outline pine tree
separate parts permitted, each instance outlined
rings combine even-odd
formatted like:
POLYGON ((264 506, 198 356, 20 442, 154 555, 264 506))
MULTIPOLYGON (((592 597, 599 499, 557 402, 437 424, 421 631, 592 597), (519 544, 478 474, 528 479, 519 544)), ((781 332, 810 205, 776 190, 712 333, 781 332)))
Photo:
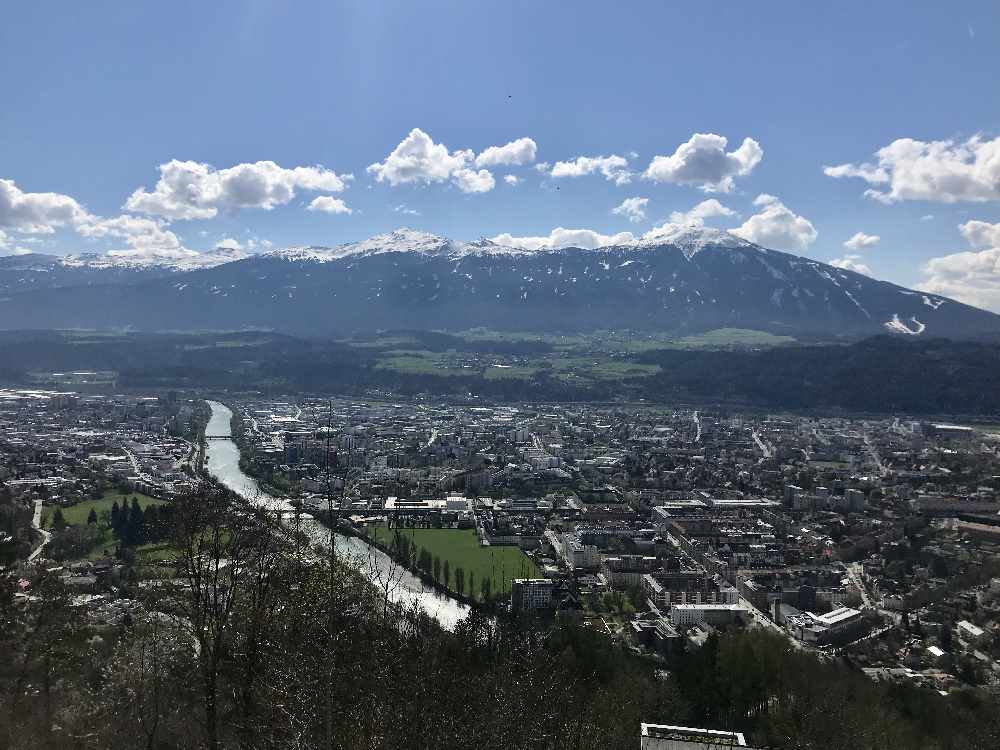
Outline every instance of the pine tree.
POLYGON ((141 543, 145 535, 145 521, 144 514, 138 502, 137 498, 133 497, 131 507, 128 513, 128 518, 125 526, 124 541, 128 544, 137 544, 141 543))
POLYGON ((432 565, 433 571, 433 576, 435 580, 440 580, 441 574, 441 561, 438 556, 434 556, 432 565))
POLYGON ((122 515, 117 501, 114 501, 111 510, 111 527, 115 536, 120 535, 120 532, 122 520, 122 515))
POLYGON ((97 524, 98 518, 95 508, 91 508, 87 518, 87 525, 93 524, 97 524))
POLYGON ((464 594, 465 586, 465 582, 464 569, 461 567, 457 567, 455 573, 455 587, 457 591, 460 595, 464 594))
POLYGON ((450 586, 450 563, 446 558, 443 563, 443 582, 446 587, 450 586))
POLYGON ((54 512, 51 527, 58 531, 62 531, 66 526, 67 524, 63 515, 61 508, 57 507, 54 512))

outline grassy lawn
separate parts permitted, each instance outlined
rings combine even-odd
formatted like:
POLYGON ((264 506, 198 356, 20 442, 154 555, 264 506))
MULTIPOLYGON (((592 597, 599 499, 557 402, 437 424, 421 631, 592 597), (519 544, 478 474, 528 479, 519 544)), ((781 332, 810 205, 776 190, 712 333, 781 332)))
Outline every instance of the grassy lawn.
MULTIPOLYGON (((123 496, 117 488, 106 491, 100 499, 83 501, 72 506, 62 508, 63 516, 68 526, 84 526, 92 508, 99 516, 104 511, 110 511, 116 501, 121 508, 126 502, 130 506, 134 496, 144 510, 149 507, 164 505, 165 501, 137 492, 130 492, 123 496)), ((89 551, 84 555, 83 559, 95 560, 104 557, 106 552, 113 553, 117 542, 110 528, 104 526, 99 523, 98 528, 100 535, 89 551)), ((145 548, 159 548, 160 544, 148 544, 137 548, 141 556, 144 551, 152 563, 157 560, 158 549, 145 550, 145 548)), ((51 528, 51 519, 55 509, 52 505, 43 508, 42 526, 51 528)), ((172 556, 162 552, 161 557, 172 556)))
MULTIPOLYGON (((523 577, 540 577, 539 572, 534 563, 517 547, 498 546, 482 547, 474 530, 468 529, 399 529, 400 533, 411 539, 418 549, 422 547, 441 559, 442 567, 445 560, 449 561, 451 572, 450 588, 455 586, 455 571, 459 566, 465 570, 466 584, 466 593, 469 593, 468 581, 470 573, 474 576, 475 595, 480 595, 480 582, 487 576, 492 577, 492 593, 509 592, 511 579, 523 577)), ((395 531, 381 526, 376 529, 376 538, 385 545, 389 545, 395 531)))
MULTIPOLYGON (((128 504, 131 505, 131 498, 136 497, 143 509, 150 505, 163 505, 164 501, 136 492, 130 492, 123 496, 118 489, 112 489, 105 492, 100 499, 83 501, 75 505, 62 508, 63 516, 68 525, 74 525, 85 524, 91 509, 95 510, 99 517, 102 511, 110 511, 114 502, 118 502, 120 508, 123 504, 123 500, 127 500, 128 504)), ((42 522, 42 527, 49 527, 54 510, 54 506, 47 506, 43 509, 42 522)))

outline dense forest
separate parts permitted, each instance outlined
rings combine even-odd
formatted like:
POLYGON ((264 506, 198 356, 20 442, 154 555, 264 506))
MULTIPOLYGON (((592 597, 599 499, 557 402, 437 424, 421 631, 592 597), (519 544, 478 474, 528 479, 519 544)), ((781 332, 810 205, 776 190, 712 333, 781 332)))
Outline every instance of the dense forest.
POLYGON ((769 348, 694 349, 664 347, 635 352, 590 352, 585 346, 577 355, 601 360, 611 367, 628 364, 659 368, 643 377, 562 378, 552 367, 552 345, 539 340, 474 340, 439 332, 405 331, 408 345, 427 352, 449 352, 474 358, 516 357, 535 363, 523 377, 490 378, 479 372, 412 372, 385 367, 378 357, 392 337, 370 341, 301 339, 269 333, 88 335, 53 332, 0 332, 0 362, 18 364, 0 370, 0 384, 38 384, 33 373, 84 369, 117 371, 117 387, 136 390, 179 388, 253 389, 277 393, 395 394, 401 397, 426 395, 449 398, 478 398, 501 401, 603 401, 644 399, 661 403, 712 402, 747 407, 920 414, 992 415, 1000 412, 1000 343, 982 341, 906 340, 886 335, 852 343, 798 344, 769 348))
POLYGON ((846 663, 816 660, 779 637, 758 631, 721 633, 665 663, 642 657, 602 635, 570 623, 510 619, 475 611, 451 633, 418 612, 397 609, 347 561, 306 544, 268 515, 242 505, 225 491, 213 490, 176 501, 172 515, 170 574, 155 578, 121 575, 114 617, 88 617, 61 584, 57 571, 34 570, 0 578, 0 746, 14 749, 135 747, 164 748, 635 748, 640 721, 726 728, 747 732, 758 746, 789 748, 995 748, 1000 745, 1000 712, 995 698, 971 689, 943 697, 932 692, 873 683, 846 663))

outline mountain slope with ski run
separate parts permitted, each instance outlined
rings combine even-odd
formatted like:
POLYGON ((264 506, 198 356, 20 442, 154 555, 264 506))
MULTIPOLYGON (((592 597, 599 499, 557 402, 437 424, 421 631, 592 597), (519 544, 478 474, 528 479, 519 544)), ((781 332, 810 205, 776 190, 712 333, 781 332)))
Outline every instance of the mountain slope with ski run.
MULTIPOLYGON (((888 332, 907 337, 928 336, 967 337, 1000 333, 1000 316, 933 294, 912 290, 810 259, 767 249, 717 229, 677 228, 636 241, 592 249, 570 247, 533 250, 499 244, 488 239, 465 243, 407 228, 334 247, 295 247, 242 257, 218 255, 196 269, 161 263, 131 269, 112 264, 102 272, 114 272, 115 300, 110 305, 95 282, 30 289, 4 282, 0 313, 4 328, 125 328, 137 330, 210 330, 260 328, 310 336, 405 328, 458 330, 477 326, 510 331, 580 331, 626 329, 684 333, 727 327, 753 328, 781 334, 848 338, 888 332)), ((82 267, 99 279, 103 269, 84 262, 82 267)), ((63 269, 82 260, 63 259, 63 269)))

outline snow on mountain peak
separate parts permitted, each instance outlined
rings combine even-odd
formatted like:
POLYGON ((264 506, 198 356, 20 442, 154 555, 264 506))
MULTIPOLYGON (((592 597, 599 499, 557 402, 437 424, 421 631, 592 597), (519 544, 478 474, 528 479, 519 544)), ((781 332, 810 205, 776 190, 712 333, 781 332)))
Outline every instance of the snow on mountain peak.
POLYGON ((270 257, 281 257, 291 260, 309 260, 325 262, 351 257, 378 255, 388 253, 413 253, 430 256, 461 257, 469 255, 522 254, 529 251, 498 244, 485 238, 472 242, 460 242, 429 233, 407 228, 401 228, 391 232, 379 234, 361 241, 342 244, 332 248, 318 247, 299 247, 275 250, 265 254, 270 257))
POLYGON ((97 269, 132 268, 163 268, 178 271, 186 271, 213 267, 245 258, 247 254, 242 250, 230 247, 218 247, 211 251, 199 252, 183 248, 109 251, 105 253, 82 253, 63 256, 59 261, 61 265, 68 267, 84 267, 97 269))
POLYGON ((678 246, 688 259, 708 247, 719 247, 728 249, 757 248, 755 244, 734 235, 727 231, 708 227, 673 224, 667 224, 649 231, 640 239, 626 246, 641 248, 650 248, 665 245, 678 246))

